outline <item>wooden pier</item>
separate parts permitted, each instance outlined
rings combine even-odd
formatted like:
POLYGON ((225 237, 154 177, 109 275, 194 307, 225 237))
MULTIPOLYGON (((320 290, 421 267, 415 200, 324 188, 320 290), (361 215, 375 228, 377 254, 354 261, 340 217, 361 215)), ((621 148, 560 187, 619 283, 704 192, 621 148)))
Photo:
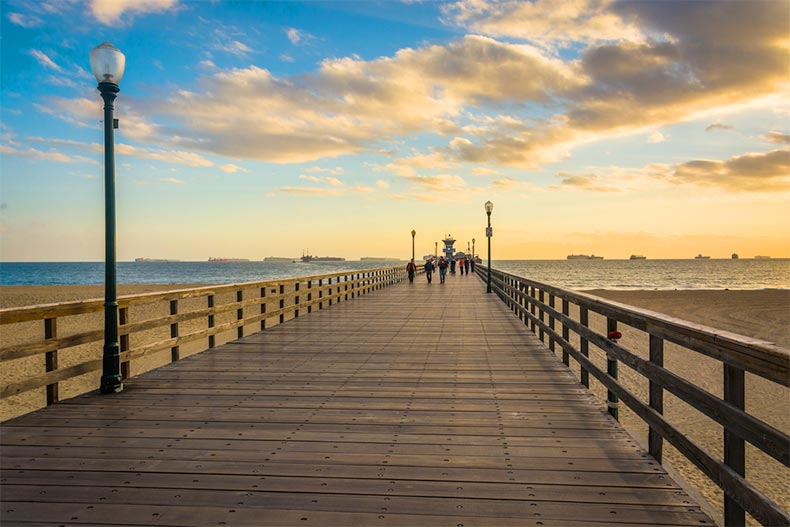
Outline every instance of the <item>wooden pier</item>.
POLYGON ((713 525, 713 521, 622 428, 550 350, 475 276, 452 275, 445 284, 427 284, 423 276, 289 321, 127 380, 123 393, 107 396, 87 393, 2 424, 1 520, 3 525, 163 525, 171 526, 352 525, 500 526, 713 525))

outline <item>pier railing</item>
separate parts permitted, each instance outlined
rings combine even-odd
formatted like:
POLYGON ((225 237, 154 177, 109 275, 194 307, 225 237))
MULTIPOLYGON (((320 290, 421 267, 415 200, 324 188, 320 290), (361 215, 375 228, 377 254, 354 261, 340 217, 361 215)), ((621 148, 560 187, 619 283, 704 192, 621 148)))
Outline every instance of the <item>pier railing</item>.
MULTIPOLYGON (((571 357, 578 365, 580 382, 588 387, 590 374, 605 387, 609 413, 617 419, 621 400, 648 426, 648 451, 662 463, 663 441, 667 441, 724 492, 724 524, 728 526, 745 525, 745 511, 764 525, 790 525, 790 515, 779 505, 756 488, 746 475, 746 442, 752 445, 785 467, 790 466, 790 436, 746 411, 746 372, 782 387, 783 401, 787 402, 790 383, 790 351, 770 343, 688 322, 654 312, 606 300, 592 295, 564 289, 493 269, 491 273, 491 288, 552 351, 561 350, 563 363, 570 367, 571 357), (719 397, 664 367, 664 345, 665 341, 714 359, 723 365, 723 397, 719 397), (671 394, 719 424, 723 429, 723 460, 711 454, 664 416, 664 392, 671 394), (626 365, 648 382, 647 402, 618 380, 618 364, 626 365), (645 358, 617 342, 622 335, 617 329, 633 328, 646 336, 650 356, 645 358), (591 314, 596 314, 606 321, 605 334, 590 327, 591 314), (606 369, 590 355, 591 345, 606 355, 606 369), (577 317, 571 318, 571 306, 577 317)), ((476 272, 485 280, 487 267, 479 265, 476 272)))
MULTIPOLYGON (((277 280, 221 285, 121 296, 118 300, 122 376, 126 378, 201 351, 313 311, 323 309, 398 282, 406 278, 405 266, 400 266, 277 280)), ((4 371, 0 395, 4 405, 3 418, 7 419, 97 388, 102 366, 103 318, 103 299, 87 300, 14 308, 0 309, 0 328, 1 334, 0 365, 4 371)))
MULTIPOLYGON (((790 525, 790 515, 751 483, 746 474, 746 442, 752 445, 786 467, 790 466, 790 436, 746 411, 746 387, 745 376, 747 372, 782 387, 783 401, 787 402, 790 383, 790 351, 770 343, 703 326, 650 311, 605 300, 596 296, 564 289, 492 269, 491 273, 492 289, 524 322, 552 351, 561 350, 563 364, 570 366, 571 357, 578 363, 580 382, 588 387, 590 374, 606 388, 608 410, 617 419, 620 400, 648 425, 648 450, 661 463, 663 440, 667 441, 724 492, 724 524, 728 526, 745 525, 745 510, 763 525, 790 525), (723 459, 719 459, 699 445, 664 416, 664 392, 673 395, 723 427, 723 459), (723 365, 723 399, 664 367, 664 342, 714 359, 723 365), (649 383, 647 402, 618 380, 618 364, 626 365, 649 383), (622 334, 618 329, 632 328, 646 335, 649 357, 644 358, 618 342, 622 334), (596 314, 606 321, 605 334, 590 327, 591 314, 596 314), (606 358, 606 369, 589 354, 592 346, 602 351, 606 358), (572 306, 577 318, 570 317, 572 306)), ((487 268, 479 264, 476 271, 485 281, 487 268)))

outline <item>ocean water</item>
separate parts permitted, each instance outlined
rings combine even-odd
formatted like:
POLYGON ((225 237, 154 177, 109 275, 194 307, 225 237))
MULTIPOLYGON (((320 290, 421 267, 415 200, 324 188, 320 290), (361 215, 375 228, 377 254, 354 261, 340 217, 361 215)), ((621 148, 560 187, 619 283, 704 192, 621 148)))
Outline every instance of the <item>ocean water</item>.
MULTIPOLYGON (((635 289, 790 289, 790 259, 755 260, 751 259, 671 260, 493 260, 493 267, 538 281, 573 289, 635 289)), ((250 282, 367 269, 385 265, 372 262, 347 261, 343 262, 283 263, 255 262, 223 263, 201 262, 119 262, 117 268, 118 282, 125 284, 180 284, 197 283, 206 284, 250 282)), ((41 262, 37 263, 0 263, 0 285, 61 285, 102 284, 104 280, 104 266, 102 262, 41 262)))

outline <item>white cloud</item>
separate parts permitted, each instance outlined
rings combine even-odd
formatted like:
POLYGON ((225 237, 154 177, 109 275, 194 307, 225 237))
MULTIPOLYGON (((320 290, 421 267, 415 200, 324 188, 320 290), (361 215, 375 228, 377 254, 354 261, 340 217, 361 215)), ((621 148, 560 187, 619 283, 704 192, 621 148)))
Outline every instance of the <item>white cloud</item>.
POLYGON ((292 63, 294 62, 294 58, 291 56, 287 54, 284 53, 279 55, 279 59, 283 62, 292 63))
POLYGON ((8 20, 15 24, 25 28, 32 28, 40 26, 43 24, 43 20, 35 15, 28 15, 20 13, 13 12, 8 15, 8 20))
POLYGON ((156 13, 160 13, 176 7, 177 5, 177 0, 91 0, 90 6, 93 16, 100 22, 107 25, 116 26, 122 23, 121 19, 125 13, 130 17, 137 14, 156 13))
POLYGON ((41 65, 45 67, 56 71, 60 73, 64 73, 63 68, 55 63, 51 58, 44 53, 38 50, 32 49, 30 53, 41 65))
POLYGON ((379 179, 378 181, 377 179, 376 185, 379 189, 386 190, 390 188, 390 184, 387 181, 379 179))
POLYGON ((316 38, 309 33, 305 31, 294 28, 289 28, 285 30, 288 40, 294 45, 303 44, 312 40, 316 38))
POLYGON ((790 144, 790 135, 782 132, 776 131, 771 131, 761 137, 770 142, 781 144, 790 144))
POLYGON ((283 193, 302 195, 328 195, 335 196, 340 195, 344 192, 340 189, 328 188, 302 187, 283 187, 278 190, 283 193))
POLYGON ((654 131, 654 132, 650 134, 647 140, 648 143, 653 144, 661 143, 666 141, 667 137, 663 135, 660 131, 654 131))
POLYGON ((329 168, 325 168, 317 166, 306 168, 305 172, 310 173, 327 173, 333 175, 339 175, 344 173, 344 169, 341 167, 329 168))
POLYGON ((126 144, 116 144, 115 148, 117 156, 127 156, 144 159, 148 159, 171 163, 181 164, 196 168, 213 166, 212 162, 198 154, 186 151, 164 150, 155 150, 133 146, 126 144))
POLYGON ((96 160, 82 156, 71 156, 54 150, 46 151, 39 150, 34 148, 20 149, 5 145, 0 145, 0 154, 12 156, 24 157, 30 159, 39 160, 54 161, 64 163, 87 162, 97 164, 96 160))
POLYGON ((446 23, 465 27, 475 32, 496 36, 516 37, 549 46, 574 42, 618 41, 625 40, 643 40, 643 34, 638 27, 628 22, 610 9, 613 0, 540 0, 529 1, 515 0, 460 0, 441 7, 446 23))
POLYGON ((233 164, 224 164, 226 165, 222 165, 218 168, 224 172, 228 173, 243 172, 250 172, 246 169, 233 164))
POLYGON ((322 183, 327 184, 333 186, 344 186, 343 182, 336 178, 330 176, 326 176, 322 177, 310 175, 300 175, 299 178, 301 179, 310 181, 316 183, 322 183))
POLYGON ((186 182, 184 181, 176 178, 170 177, 166 178, 161 178, 160 181, 175 184, 183 184, 186 182))

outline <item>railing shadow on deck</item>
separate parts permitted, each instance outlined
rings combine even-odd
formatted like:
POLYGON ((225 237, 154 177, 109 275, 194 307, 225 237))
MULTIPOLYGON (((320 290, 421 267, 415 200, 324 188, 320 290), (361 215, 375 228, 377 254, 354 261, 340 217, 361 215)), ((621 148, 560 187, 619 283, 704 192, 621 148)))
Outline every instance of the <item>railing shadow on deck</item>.
MULTIPOLYGON (((619 400, 624 403, 649 427, 648 451, 657 461, 662 462, 662 440, 666 440, 724 492, 724 523, 727 527, 745 525, 745 511, 764 525, 790 525, 790 515, 751 483, 746 473, 745 441, 749 443, 785 467, 790 466, 790 436, 745 411, 746 393, 745 373, 749 372, 782 388, 786 401, 790 384, 790 351, 770 343, 685 321, 650 311, 606 300, 592 295, 560 288, 491 268, 492 289, 519 318, 553 351, 561 348, 563 364, 570 367, 570 357, 578 363, 581 383, 588 388, 590 374, 606 388, 608 410, 617 419, 619 400), (723 427, 723 460, 717 458, 696 443, 664 416, 664 391, 675 396, 723 427), (668 342, 714 359, 723 365, 723 398, 718 397, 664 367, 664 342, 668 342), (649 335, 649 361, 619 343, 618 323, 649 335), (618 379, 618 363, 623 363, 649 382, 649 403, 645 403, 618 379), (606 318, 606 334, 600 334, 589 327, 591 312, 606 318), (606 354, 606 371, 591 360, 590 344, 606 354), (578 313, 578 321, 569 316, 571 304, 578 313), (571 332, 575 333, 576 346, 570 337, 571 332), (562 325, 559 332, 555 327, 557 322, 562 325)), ((479 264, 475 270, 485 281, 487 268, 479 264)))
MULTIPOLYGON (((207 350, 227 341, 345 301, 404 280, 406 276, 405 266, 399 266, 275 280, 211 286, 122 296, 118 299, 122 376, 126 378, 192 354, 207 350), (158 356, 158 361, 142 367, 134 364, 158 356), (162 357, 167 350, 171 353, 168 358, 162 357), (147 317, 137 321, 134 316, 147 317)), ((103 338, 103 299, 79 301, 0 309, 0 329, 2 333, 0 364, 5 369, 0 397, 6 404, 2 418, 8 419, 83 393, 97 389, 102 366, 101 345, 103 338), (9 398, 28 398, 22 404, 8 405, 9 398)))

